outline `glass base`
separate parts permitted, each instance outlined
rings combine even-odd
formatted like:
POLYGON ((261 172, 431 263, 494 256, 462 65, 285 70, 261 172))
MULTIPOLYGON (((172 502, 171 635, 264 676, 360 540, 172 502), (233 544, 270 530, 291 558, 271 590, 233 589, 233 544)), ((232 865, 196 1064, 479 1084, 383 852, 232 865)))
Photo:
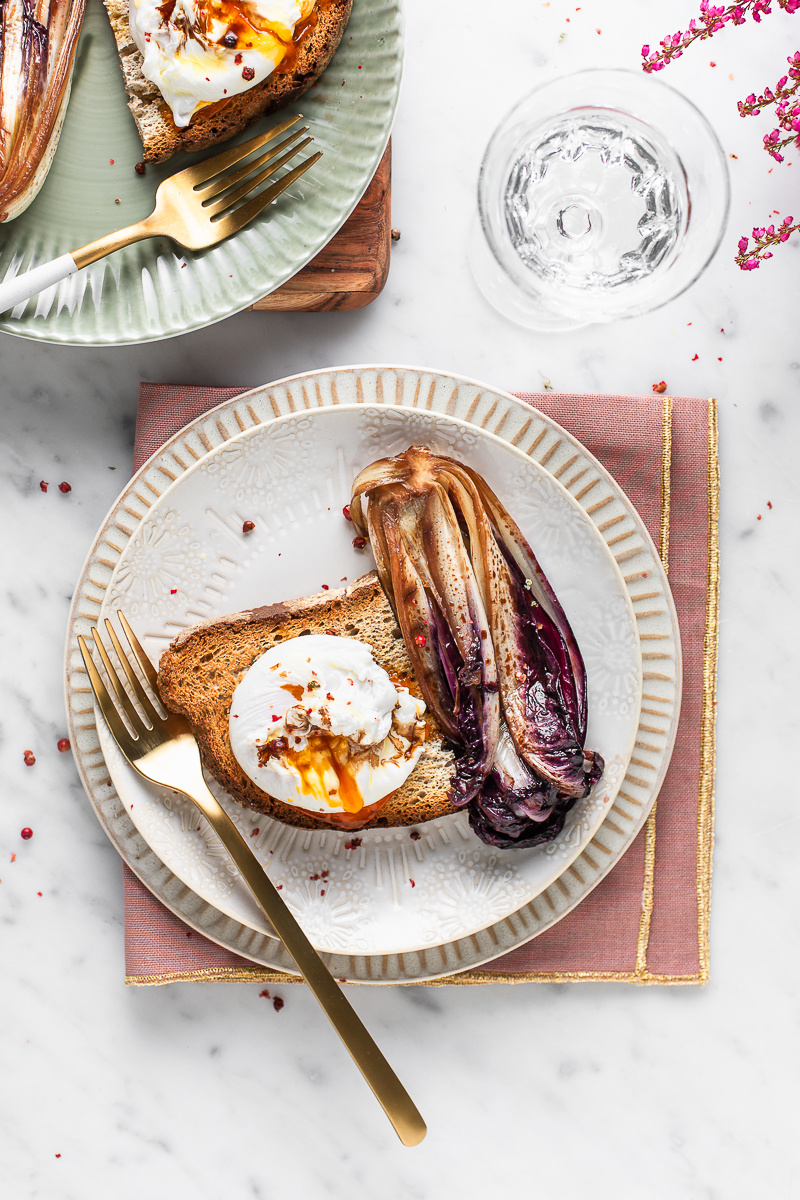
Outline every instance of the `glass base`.
POLYGON ((582 318, 559 314, 551 307, 545 307, 534 297, 518 288, 509 287, 509 279, 495 258, 485 239, 479 218, 475 216, 471 227, 467 249, 468 261, 476 285, 487 301, 497 312, 519 325, 528 329, 547 331, 566 331, 586 326, 592 322, 582 318))

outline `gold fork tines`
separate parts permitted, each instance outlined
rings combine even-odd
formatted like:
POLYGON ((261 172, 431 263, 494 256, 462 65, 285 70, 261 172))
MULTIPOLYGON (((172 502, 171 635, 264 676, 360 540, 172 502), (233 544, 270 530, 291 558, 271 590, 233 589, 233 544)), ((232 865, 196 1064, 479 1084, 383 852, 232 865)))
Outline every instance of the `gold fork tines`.
POLYGON ((268 920, 333 1025, 405 1145, 417 1145, 426 1135, 426 1126, 415 1105, 317 953, 229 816, 204 783, 197 741, 184 718, 165 709, 159 712, 157 673, 122 612, 117 614, 130 651, 129 655, 108 618, 104 627, 122 675, 96 628, 89 633, 106 675, 107 685, 94 660, 88 639, 81 634, 77 639, 96 702, 119 749, 137 771, 151 781, 181 792, 197 806, 219 837, 268 920))
POLYGON ((237 146, 188 167, 163 181, 156 192, 154 211, 149 216, 133 225, 100 238, 71 253, 77 267, 81 268, 131 243, 155 236, 168 236, 190 251, 211 246, 239 231, 256 217, 319 160, 323 152, 318 151, 298 164, 245 203, 240 203, 313 141, 312 137, 301 138, 309 126, 296 129, 278 145, 234 171, 230 169, 273 141, 303 119, 299 114, 237 146), (222 197, 215 203, 208 203, 216 196, 222 197))

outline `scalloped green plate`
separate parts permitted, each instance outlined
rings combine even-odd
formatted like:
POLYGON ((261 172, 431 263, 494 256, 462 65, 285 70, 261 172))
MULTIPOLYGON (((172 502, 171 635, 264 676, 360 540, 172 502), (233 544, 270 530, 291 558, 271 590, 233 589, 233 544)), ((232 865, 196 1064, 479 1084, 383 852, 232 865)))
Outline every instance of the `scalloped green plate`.
MULTIPOLYGON (((242 310, 292 277, 330 240, 355 207, 374 174, 389 137, 399 90, 403 51, 403 25, 400 0, 355 0, 352 16, 335 58, 320 80, 297 104, 266 120, 274 122, 301 111, 324 157, 245 230, 215 247, 191 254, 165 238, 144 241, 114 254, 0 316, 0 329, 22 336, 64 344, 115 345, 159 339, 199 329, 242 310)), ((139 176, 134 169, 143 152, 126 100, 114 39, 101 0, 89 0, 77 53, 71 98, 58 149, 44 187, 24 214, 0 229, 0 278, 26 270, 143 218, 150 212, 159 182, 198 157, 181 154, 139 176)), ((240 141, 266 125, 259 122, 243 135, 240 141)))

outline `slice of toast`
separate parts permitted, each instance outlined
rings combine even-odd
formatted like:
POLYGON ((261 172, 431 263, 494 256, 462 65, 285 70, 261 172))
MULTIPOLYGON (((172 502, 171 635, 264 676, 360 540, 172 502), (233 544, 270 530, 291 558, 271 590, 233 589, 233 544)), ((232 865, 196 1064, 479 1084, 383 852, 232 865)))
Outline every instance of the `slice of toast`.
MULTIPOLYGON (((253 662, 277 642, 306 634, 332 633, 357 638, 369 644, 378 663, 392 675, 414 681, 400 630, 375 574, 371 572, 344 588, 210 620, 184 630, 161 656, 158 674, 159 691, 167 708, 186 716, 197 738, 205 767, 228 792, 243 805, 290 825, 311 829, 331 828, 329 823, 267 795, 249 779, 234 756, 229 739, 229 712, 234 689, 253 662)), ((443 744, 441 733, 433 719, 426 716, 427 734, 424 749, 410 776, 364 827, 406 826, 456 812, 447 795, 454 764, 454 753, 443 744)))
POLYGON ((293 102, 315 83, 330 62, 340 42, 351 13, 353 0, 331 0, 319 6, 316 26, 298 43, 296 59, 290 71, 276 71, 261 83, 219 104, 211 105, 195 114, 188 126, 182 129, 175 126, 171 111, 156 85, 145 78, 142 72, 142 56, 132 36, 129 23, 129 0, 103 0, 114 33, 130 108, 142 140, 145 162, 162 162, 180 150, 192 151, 204 149, 234 136, 255 120, 293 102))

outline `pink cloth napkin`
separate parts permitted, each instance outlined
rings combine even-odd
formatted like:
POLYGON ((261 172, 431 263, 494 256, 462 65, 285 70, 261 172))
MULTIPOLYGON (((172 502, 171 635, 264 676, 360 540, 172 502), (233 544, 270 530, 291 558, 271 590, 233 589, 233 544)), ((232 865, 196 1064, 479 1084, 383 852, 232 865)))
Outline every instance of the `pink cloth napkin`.
MULTIPOLYGON (((714 687, 716 660, 717 547, 716 538, 717 488, 716 406, 713 401, 683 397, 545 394, 521 393, 521 397, 566 427, 606 466, 636 506, 658 547, 668 531, 669 578, 679 617, 684 663, 683 701, 675 751, 653 815, 619 863, 573 912, 530 942, 483 967, 438 982, 457 983, 582 980, 607 980, 640 983, 699 983, 708 978, 708 923, 713 825, 714 687)), ((126 981, 135 985, 185 980, 295 980, 244 960, 189 930, 125 868, 126 981)), ((141 384, 133 466, 135 470, 185 424, 244 389, 141 384)))

